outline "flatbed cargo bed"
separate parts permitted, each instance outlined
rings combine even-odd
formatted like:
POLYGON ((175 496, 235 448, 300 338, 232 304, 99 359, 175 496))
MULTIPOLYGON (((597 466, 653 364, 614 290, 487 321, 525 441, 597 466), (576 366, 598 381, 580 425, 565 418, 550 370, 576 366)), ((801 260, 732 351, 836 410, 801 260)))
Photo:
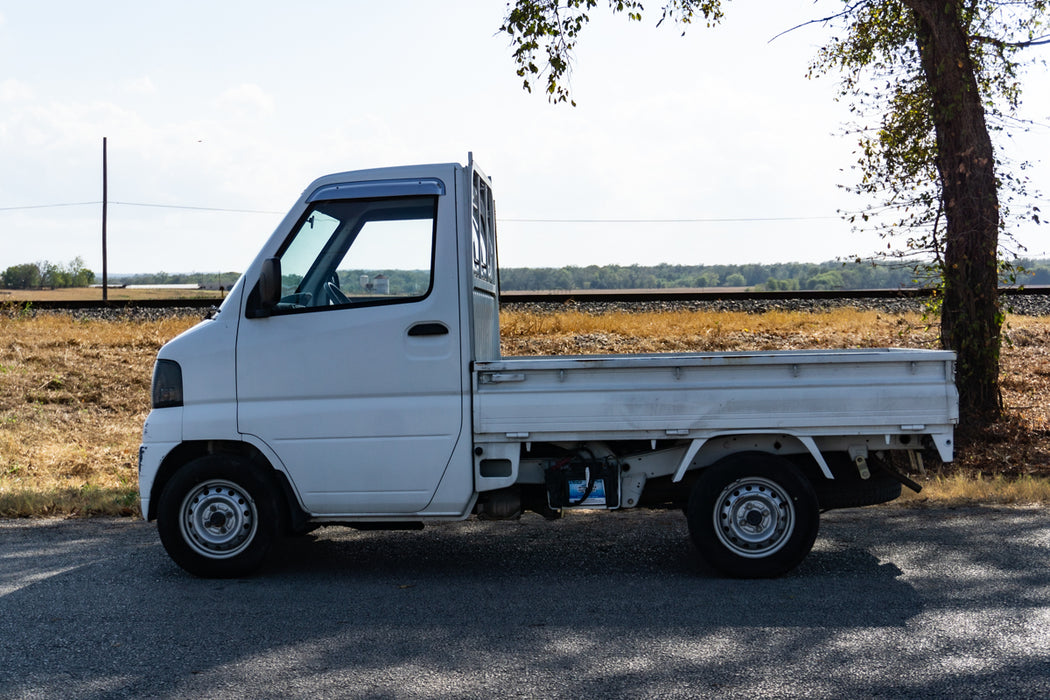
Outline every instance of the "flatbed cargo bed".
POLYGON ((474 428, 478 441, 523 440, 635 439, 698 438, 727 432, 774 431, 795 435, 931 434, 945 459, 951 459, 951 434, 957 419, 957 395, 953 382, 954 354, 947 351, 904 349, 852 349, 597 356, 517 357, 474 363, 474 428))

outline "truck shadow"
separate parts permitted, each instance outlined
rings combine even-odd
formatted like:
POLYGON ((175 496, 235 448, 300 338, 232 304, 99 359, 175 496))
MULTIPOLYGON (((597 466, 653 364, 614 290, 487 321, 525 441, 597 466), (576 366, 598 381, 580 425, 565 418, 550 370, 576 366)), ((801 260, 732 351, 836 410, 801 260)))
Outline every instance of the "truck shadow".
POLYGON ((434 526, 420 532, 360 532, 343 528, 326 528, 306 537, 279 541, 262 577, 319 584, 340 581, 345 585, 386 586, 403 590, 479 586, 499 592, 501 619, 522 624, 644 624, 662 609, 674 610, 675 624, 699 628, 725 625, 850 627, 859 625, 901 626, 923 606, 895 565, 881 562, 865 550, 837 539, 833 531, 820 538, 810 555, 795 571, 774 580, 731 580, 723 577, 700 560, 690 541, 684 518, 677 512, 641 512, 613 514, 574 514, 551 524, 531 515, 512 522, 468 522, 434 526), (589 595, 605 602, 578 613, 578 598, 565 590, 600 591, 589 595), (859 617, 857 599, 879 600, 859 617), (776 604, 755 605, 756 597, 772 598, 776 604))

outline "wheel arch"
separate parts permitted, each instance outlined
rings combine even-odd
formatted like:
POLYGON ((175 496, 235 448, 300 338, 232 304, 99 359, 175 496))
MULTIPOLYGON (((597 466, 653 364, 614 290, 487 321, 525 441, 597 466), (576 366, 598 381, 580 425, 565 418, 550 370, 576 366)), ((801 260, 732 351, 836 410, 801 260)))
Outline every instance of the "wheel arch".
POLYGON ((845 508, 869 506, 888 502, 900 497, 903 482, 890 466, 874 455, 870 457, 871 476, 863 477, 857 472, 854 461, 847 450, 829 450, 821 453, 821 462, 817 461, 812 451, 783 454, 761 449, 747 449, 722 455, 711 463, 692 470, 688 474, 697 474, 697 478, 708 469, 740 461, 745 462, 757 459, 782 459, 794 466, 814 490, 823 511, 845 508))
POLYGON ((228 440, 207 440, 203 441, 189 441, 182 443, 168 453, 161 463, 151 486, 149 512, 143 514, 146 520, 151 521, 156 519, 160 495, 171 478, 185 465, 198 458, 210 455, 227 455, 242 458, 249 462, 270 480, 279 493, 284 527, 293 531, 304 528, 309 516, 301 507, 290 482, 285 474, 274 467, 260 450, 248 442, 228 440))
POLYGON ((754 453, 786 457, 804 452, 810 456, 825 478, 834 479, 833 473, 813 437, 788 433, 772 433, 729 432, 694 438, 689 445, 672 479, 675 483, 680 482, 688 471, 706 469, 736 455, 754 453), (784 449, 787 443, 795 443, 803 449, 796 451, 788 451, 784 449), (699 466, 691 467, 699 461, 699 466))

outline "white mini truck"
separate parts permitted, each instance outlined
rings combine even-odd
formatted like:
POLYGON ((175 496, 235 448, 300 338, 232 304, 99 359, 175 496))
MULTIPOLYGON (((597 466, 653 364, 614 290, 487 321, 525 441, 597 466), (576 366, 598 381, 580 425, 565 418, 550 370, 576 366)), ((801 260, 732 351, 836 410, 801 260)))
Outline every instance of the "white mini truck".
POLYGON ((152 410, 145 422, 139 460, 141 508, 174 561, 196 576, 241 576, 259 567, 275 539, 335 523, 365 529, 418 529, 428 522, 518 518, 526 509, 552 519, 571 509, 615 510, 668 505, 682 507, 696 548, 709 565, 731 577, 769 577, 788 572, 808 554, 816 538, 821 511, 891 501, 910 480, 890 465, 889 452, 932 449, 949 462, 958 413, 952 352, 899 349, 501 358, 495 219, 490 179, 469 158, 467 163, 396 167, 328 175, 310 184, 214 315, 162 347, 152 377, 152 410))

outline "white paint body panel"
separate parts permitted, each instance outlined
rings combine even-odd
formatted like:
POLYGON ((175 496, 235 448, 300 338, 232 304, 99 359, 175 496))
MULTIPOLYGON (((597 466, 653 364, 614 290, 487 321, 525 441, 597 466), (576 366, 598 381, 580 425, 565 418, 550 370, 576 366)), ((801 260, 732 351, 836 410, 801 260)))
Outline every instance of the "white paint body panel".
POLYGON ((899 349, 653 355, 645 356, 527 357, 475 364, 474 432, 477 440, 493 443, 508 439, 542 441, 696 438, 739 433, 783 433, 796 436, 863 435, 950 432, 957 419, 957 397, 952 380, 954 355, 949 352, 899 349), (922 425, 921 432, 902 427, 922 425))

